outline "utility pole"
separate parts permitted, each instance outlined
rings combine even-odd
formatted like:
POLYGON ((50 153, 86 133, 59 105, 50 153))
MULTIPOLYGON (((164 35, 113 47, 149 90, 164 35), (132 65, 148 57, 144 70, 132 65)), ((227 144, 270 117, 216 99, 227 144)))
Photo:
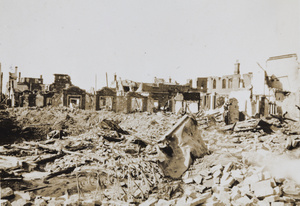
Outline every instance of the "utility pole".
POLYGON ((95 93, 97 90, 97 74, 95 74, 95 93))
POLYGON ((106 71, 106 85, 108 88, 108 76, 106 71))

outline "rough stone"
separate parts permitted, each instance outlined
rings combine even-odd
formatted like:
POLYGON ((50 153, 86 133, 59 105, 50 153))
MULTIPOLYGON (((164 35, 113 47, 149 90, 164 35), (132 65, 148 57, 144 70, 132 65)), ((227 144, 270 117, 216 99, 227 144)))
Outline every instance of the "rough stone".
POLYGON ((208 179, 210 180, 206 180, 203 182, 203 186, 208 187, 206 188, 211 188, 214 184, 213 179, 208 179))
POLYGON ((240 187, 241 195, 244 196, 250 192, 250 185, 248 184, 246 184, 240 187))
POLYGON ((229 192, 223 191, 218 192, 220 193, 215 194, 215 195, 219 201, 225 204, 226 205, 230 205, 230 196, 229 192))
POLYGON ((254 193, 256 197, 264 197, 269 196, 274 194, 274 191, 271 185, 271 181, 269 180, 263 180, 265 181, 261 181, 257 183, 251 184, 251 189, 254 193))
POLYGON ((203 179, 204 178, 200 175, 198 175, 193 178, 194 180, 197 184, 201 184, 203 179))
POLYGON ((243 174, 242 174, 241 170, 232 170, 231 172, 231 176, 236 180, 239 182, 242 182, 244 178, 243 174))
POLYGON ((184 183, 189 184, 194 182, 194 180, 191 176, 190 178, 184 179, 183 180, 184 183))
POLYGON ((11 206, 11 204, 8 200, 4 199, 0 199, 0 205, 3 206, 11 206))
POLYGON ((217 170, 213 173, 213 177, 216 178, 221 176, 222 175, 222 171, 221 170, 217 170))
POLYGON ((215 193, 219 193, 224 191, 228 192, 231 190, 228 188, 217 185, 215 185, 212 187, 212 191, 215 193))
POLYGON ((14 192, 11 188, 7 187, 3 189, 1 189, 1 198, 4 199, 9 199, 13 198, 14 194, 14 192))
POLYGON ((283 202, 273 202, 272 201, 271 206, 285 206, 285 203, 283 202))
POLYGON ((244 179, 244 183, 247 184, 252 184, 258 182, 259 182, 259 178, 257 174, 252 174, 254 175, 249 176, 244 179))
POLYGON ((263 175, 265 180, 270 179, 272 177, 270 173, 271 172, 265 171, 264 170, 263 175))
POLYGON ((158 199, 154 196, 149 196, 149 198, 144 202, 139 205, 142 206, 154 206, 157 201, 158 203, 158 199))
POLYGON ((223 166, 219 164, 214 166, 210 169, 210 171, 212 174, 216 171, 218 170, 222 170, 223 168, 223 166))
POLYGON ((274 191, 276 195, 281 196, 282 195, 282 191, 280 187, 278 186, 274 188, 274 191))
POLYGON ((233 167, 234 166, 232 162, 230 162, 226 165, 225 166, 223 172, 230 172, 233 167))
POLYGON ((202 194, 195 199, 187 203, 191 206, 195 206, 203 203, 206 202, 207 199, 211 197, 211 193, 206 193, 202 194))
POLYGON ((256 204, 259 206, 270 206, 270 203, 265 201, 260 201, 256 204))
POLYGON ((253 203, 252 202, 247 196, 243 196, 245 197, 242 197, 236 200, 235 203, 240 206, 249 206, 253 203))
POLYGON ((238 187, 234 187, 233 189, 232 187, 231 194, 231 200, 236 200, 240 198, 241 197, 241 193, 238 187))
POLYGON ((34 200, 34 205, 39 206, 47 206, 48 205, 45 199, 44 199, 40 197, 36 197, 35 202, 34 200))
POLYGON ((229 178, 223 181, 221 181, 221 185, 224 187, 231 187, 235 181, 235 179, 234 178, 230 176, 229 178))
POLYGON ((220 177, 215 177, 217 178, 213 178, 213 181, 215 185, 218 184, 220 184, 220 177))
POLYGON ((265 196, 264 201, 269 202, 274 202, 280 199, 281 198, 277 195, 272 195, 267 197, 266 198, 265 196))

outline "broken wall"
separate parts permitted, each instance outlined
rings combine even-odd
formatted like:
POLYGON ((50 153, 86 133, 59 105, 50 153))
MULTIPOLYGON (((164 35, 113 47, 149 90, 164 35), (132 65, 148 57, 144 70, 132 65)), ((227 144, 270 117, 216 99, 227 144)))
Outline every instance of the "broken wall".
POLYGON ((95 108, 95 95, 88 93, 86 93, 85 98, 85 109, 88 110, 94 110, 95 108))
POLYGON ((239 111, 244 112, 247 114, 251 116, 252 112, 251 99, 251 90, 240 90, 238 91, 233 91, 229 94, 229 98, 235 98, 238 102, 239 111))
POLYGON ((277 109, 277 110, 282 112, 283 115, 286 112, 288 112, 287 117, 297 120, 300 120, 300 112, 295 105, 296 105, 300 106, 300 90, 296 91, 298 92, 294 92, 290 94, 282 101, 276 101, 277 109))
POLYGON ((63 106, 63 94, 62 92, 60 93, 56 93, 52 96, 51 101, 51 105, 55 107, 63 106))
POLYGON ((116 99, 116 112, 129 113, 130 109, 130 102, 129 102, 127 97, 125 96, 117 96, 116 99))
POLYGON ((290 54, 286 55, 282 55, 280 56, 270 57, 267 61, 267 67, 266 69, 269 77, 270 76, 275 75, 275 77, 279 78, 279 79, 282 84, 282 89, 286 91, 297 92, 299 87, 299 68, 300 70, 298 59, 296 54, 290 54))

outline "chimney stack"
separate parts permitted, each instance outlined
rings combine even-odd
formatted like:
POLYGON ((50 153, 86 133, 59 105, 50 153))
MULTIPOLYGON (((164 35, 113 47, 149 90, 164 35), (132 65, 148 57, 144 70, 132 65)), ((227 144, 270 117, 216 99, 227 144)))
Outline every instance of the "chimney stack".
POLYGON ((172 80, 170 76, 169 79, 169 83, 172 83, 172 80))
POLYGON ((240 65, 239 60, 236 60, 234 71, 234 74, 240 74, 240 65))
POLYGON ((21 80, 21 72, 19 72, 19 81, 18 82, 22 81, 21 80))
POLYGON ((18 67, 16 65, 15 67, 15 74, 16 76, 18 72, 16 71, 18 71, 18 67))

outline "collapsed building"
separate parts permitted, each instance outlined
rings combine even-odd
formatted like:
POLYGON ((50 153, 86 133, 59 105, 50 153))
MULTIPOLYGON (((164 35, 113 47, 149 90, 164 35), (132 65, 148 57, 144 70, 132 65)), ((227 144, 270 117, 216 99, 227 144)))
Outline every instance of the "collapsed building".
POLYGON ((86 91, 72 84, 70 76, 66 74, 54 74, 54 82, 49 85, 44 84, 42 74, 39 78, 25 77, 21 77, 21 72, 18 73, 18 69, 19 68, 15 67, 15 73, 9 73, 9 80, 7 84, 7 104, 12 107, 31 107, 35 106, 39 107, 50 106, 64 106, 83 109, 89 109, 93 108, 92 104, 94 103, 92 95, 87 93, 86 91))
POLYGON ((96 110, 106 109, 112 111, 129 113, 138 111, 143 112, 147 111, 152 112, 161 111, 159 110, 174 112, 191 110, 188 108, 193 106, 192 110, 195 112, 199 112, 200 93, 194 88, 192 88, 191 82, 183 85, 173 82, 169 78, 169 82, 165 82, 163 79, 155 78, 153 83, 133 82, 135 81, 117 79, 116 74, 111 87, 105 87, 96 92, 96 110), (178 98, 181 94, 185 98, 178 98), (192 103, 196 102, 196 106, 192 103))
POLYGON ((235 115, 235 121, 242 120, 247 117, 257 116, 256 117, 271 115, 278 115, 289 114, 291 118, 299 119, 299 111, 295 105, 299 105, 299 67, 296 54, 289 54, 291 55, 286 55, 271 57, 267 60, 267 69, 265 70, 259 64, 260 70, 241 75, 240 72, 240 63, 236 62, 234 70, 234 74, 220 77, 213 76, 209 77, 202 77, 197 79, 197 88, 201 93, 201 99, 200 106, 205 110, 214 110, 223 106, 230 99, 237 99, 230 104, 235 103, 239 105, 231 107, 234 109, 230 112, 235 115), (233 111, 239 108, 239 112, 233 111))
POLYGON ((37 98, 38 102, 36 102, 36 96, 39 95, 46 90, 46 86, 47 85, 43 84, 43 78, 41 74, 39 78, 25 77, 21 77, 21 72, 18 73, 18 67, 15 67, 15 73, 9 72, 9 80, 7 84, 7 92, 6 92, 8 97, 7 104, 12 107, 21 106, 21 107, 26 106, 36 106, 36 104, 40 105, 45 103, 40 103, 40 98, 37 98))
POLYGON ((258 71, 241 74, 239 61, 235 63, 233 74, 220 76, 200 77, 197 78, 197 88, 192 87, 192 80, 188 80, 187 84, 180 84, 170 78, 167 82, 163 79, 154 77, 154 83, 148 83, 117 79, 116 74, 110 87, 105 87, 91 94, 80 88, 72 84, 70 76, 66 74, 54 74, 54 82, 49 85, 44 85, 42 75, 38 78, 21 77, 21 73, 18 74, 17 66, 14 73, 9 72, 9 80, 7 86, 7 104, 13 107, 18 106, 36 106, 41 107, 49 105, 58 106, 65 106, 83 109, 100 110, 105 110, 128 113, 133 112, 146 112, 167 111, 175 113, 196 113, 202 110, 213 110, 225 108, 230 111, 232 121, 230 123, 254 116, 258 117, 270 115, 287 115, 291 118, 296 119, 300 118, 298 106, 300 105, 299 88, 298 82, 299 78, 299 62, 296 54, 290 54, 271 57, 266 61, 266 70, 258 64, 258 71), (230 105, 225 106, 231 98, 236 100, 230 101, 230 105))

